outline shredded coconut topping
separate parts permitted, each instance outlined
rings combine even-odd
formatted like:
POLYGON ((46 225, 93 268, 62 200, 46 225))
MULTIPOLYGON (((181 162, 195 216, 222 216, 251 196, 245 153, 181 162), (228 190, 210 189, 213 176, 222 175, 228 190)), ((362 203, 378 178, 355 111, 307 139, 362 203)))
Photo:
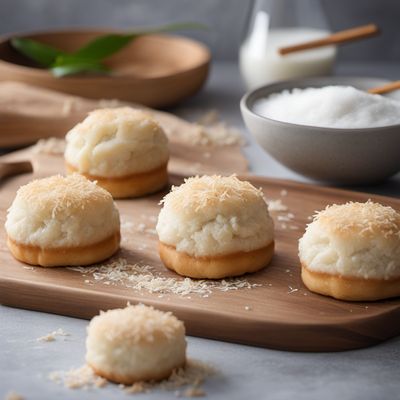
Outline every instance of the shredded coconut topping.
POLYGON ((232 290, 247 289, 251 289, 262 285, 260 284, 250 283, 247 279, 241 278, 234 278, 219 280, 194 280, 190 278, 179 278, 165 277, 153 267, 149 265, 131 264, 125 259, 120 258, 105 264, 100 264, 87 267, 68 267, 68 269, 79 272, 85 275, 92 275, 95 281, 108 285, 121 285, 134 290, 139 291, 144 290, 151 293, 170 294, 186 297, 191 294, 195 294, 201 297, 209 297, 215 290, 225 292, 232 290))
POLYGON ((164 312, 142 304, 137 305, 129 305, 122 309, 114 309, 104 312, 100 310, 100 315, 94 317, 91 321, 88 328, 88 332, 98 335, 102 334, 106 336, 108 341, 113 341, 118 342, 122 340, 135 344, 141 342, 154 342, 157 337, 164 337, 169 340, 175 337, 179 333, 184 333, 184 324, 179 320, 170 312, 164 312))
POLYGON ((263 198, 262 190, 255 188, 249 181, 241 181, 234 175, 226 177, 215 175, 211 176, 205 175, 200 177, 198 176, 186 178, 183 185, 177 186, 172 186, 171 191, 161 200, 160 205, 168 201, 172 204, 176 204, 176 208, 183 210, 188 207, 192 208, 195 206, 196 212, 206 208, 212 207, 218 204, 224 203, 231 204, 255 201, 263 198))
POLYGON ((82 209, 94 207, 97 202, 112 202, 112 197, 109 192, 79 174, 73 174, 65 177, 61 175, 56 175, 41 179, 34 180, 18 189, 16 198, 23 200, 26 203, 34 204, 39 208, 40 206, 44 208, 54 207, 53 212, 54 217, 58 212, 64 212, 69 209, 73 209, 78 208, 82 209))
POLYGON ((391 207, 376 203, 369 200, 365 203, 353 202, 349 202, 345 204, 327 206, 324 210, 317 212, 314 216, 314 221, 319 221, 328 225, 333 231, 340 232, 352 232, 357 231, 358 234, 364 237, 379 234, 383 234, 385 238, 394 237, 400 237, 400 214, 391 207))

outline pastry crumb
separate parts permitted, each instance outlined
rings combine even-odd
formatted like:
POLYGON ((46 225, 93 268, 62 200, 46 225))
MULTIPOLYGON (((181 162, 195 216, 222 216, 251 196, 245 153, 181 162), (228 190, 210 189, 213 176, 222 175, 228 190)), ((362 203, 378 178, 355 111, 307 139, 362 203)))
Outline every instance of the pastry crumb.
POLYGON ((50 342, 55 341, 57 336, 61 336, 63 337, 70 336, 70 334, 65 332, 63 329, 59 328, 58 329, 52 332, 38 338, 36 340, 40 342, 50 342))

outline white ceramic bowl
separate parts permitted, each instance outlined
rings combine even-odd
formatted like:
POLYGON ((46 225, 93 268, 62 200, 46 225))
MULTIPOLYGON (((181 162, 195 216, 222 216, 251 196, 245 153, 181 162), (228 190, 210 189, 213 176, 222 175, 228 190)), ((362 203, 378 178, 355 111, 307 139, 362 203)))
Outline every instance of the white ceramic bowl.
MULTIPOLYGON (((350 85, 363 90, 384 84, 389 81, 380 79, 352 77, 322 77, 293 80, 267 85, 249 92, 241 99, 241 109, 243 118, 247 127, 265 151, 277 160, 292 170, 314 179, 336 184, 368 184, 378 182, 400 171, 400 125, 381 127, 353 129, 344 129, 309 126, 283 122, 260 116, 253 111, 253 106, 258 99, 267 97, 271 94, 294 88, 319 87, 331 85, 350 85)), ((400 90, 386 96, 400 100, 400 90)))

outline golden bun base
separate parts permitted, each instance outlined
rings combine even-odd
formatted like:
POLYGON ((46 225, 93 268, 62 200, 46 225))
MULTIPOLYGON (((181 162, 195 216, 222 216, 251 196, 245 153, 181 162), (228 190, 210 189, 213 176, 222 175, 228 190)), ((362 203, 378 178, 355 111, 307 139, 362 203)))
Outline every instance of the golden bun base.
POLYGON ((169 378, 174 370, 185 366, 186 360, 178 364, 174 367, 165 369, 160 371, 145 375, 141 374, 125 374, 123 375, 115 373, 110 372, 110 373, 103 371, 99 368, 94 368, 89 362, 88 365, 94 370, 95 374, 115 383, 127 385, 131 385, 137 382, 150 381, 160 381, 169 378))
POLYGON ((14 257, 18 260, 31 265, 38 265, 44 267, 71 266, 76 265, 88 265, 102 261, 110 257, 119 249, 120 241, 120 231, 100 242, 87 246, 48 248, 48 249, 22 244, 15 241, 7 236, 7 244, 10 251, 14 257))
POLYGON ((390 280, 366 279, 355 277, 347 277, 312 271, 302 264, 301 275, 304 285, 311 291, 320 294, 333 297, 340 300, 357 301, 371 301, 400 296, 400 278, 390 280))
POLYGON ((160 257, 166 267, 183 276, 200 279, 217 279, 242 275, 246 273, 255 272, 265 267, 270 261, 274 252, 274 241, 262 248, 247 252, 239 252, 232 254, 210 257, 195 257, 182 252, 178 252, 174 246, 169 245, 159 242, 159 251, 160 257))
POLYGON ((166 186, 168 182, 167 163, 153 170, 141 173, 111 178, 101 177, 79 172, 77 168, 67 163, 66 164, 66 169, 68 174, 79 173, 92 181, 97 181, 98 185, 110 192, 114 198, 121 198, 138 197, 157 192, 166 186))

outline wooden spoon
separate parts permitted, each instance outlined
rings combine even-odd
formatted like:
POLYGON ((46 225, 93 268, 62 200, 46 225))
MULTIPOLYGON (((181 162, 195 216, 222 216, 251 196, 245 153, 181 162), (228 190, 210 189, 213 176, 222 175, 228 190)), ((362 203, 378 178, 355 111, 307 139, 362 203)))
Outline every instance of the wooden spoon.
POLYGON ((351 41, 358 40, 371 37, 376 35, 380 33, 378 26, 374 24, 369 24, 367 25, 361 26, 337 32, 330 35, 324 38, 311 41, 290 46, 284 47, 278 49, 279 54, 284 55, 289 54, 295 52, 301 51, 327 46, 346 43, 351 41))
POLYGON ((20 161, 16 162, 0 162, 0 180, 11 176, 25 173, 29 173, 33 171, 33 169, 32 165, 30 161, 20 161))
POLYGON ((400 88, 400 80, 392 82, 391 82, 387 84, 373 88, 369 89, 368 92, 368 93, 375 94, 384 94, 395 90, 399 90, 400 88))

